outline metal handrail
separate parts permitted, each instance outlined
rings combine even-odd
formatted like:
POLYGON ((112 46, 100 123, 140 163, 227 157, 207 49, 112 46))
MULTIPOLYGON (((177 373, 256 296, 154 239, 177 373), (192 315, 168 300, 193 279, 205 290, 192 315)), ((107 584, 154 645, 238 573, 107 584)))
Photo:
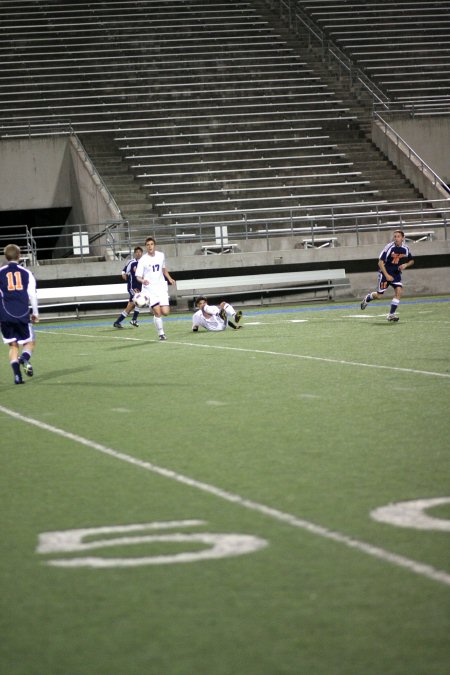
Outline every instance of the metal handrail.
POLYGON ((89 174, 95 183, 100 192, 106 193, 108 205, 112 205, 115 210, 122 216, 122 212, 115 199, 90 158, 80 138, 71 125, 70 126, 70 137, 78 153, 84 155, 83 161, 88 170, 89 174))
POLYGON ((135 245, 142 245, 147 235, 154 236, 160 245, 174 245, 176 257, 186 251, 186 244, 204 245, 214 243, 225 248, 227 244, 257 239, 266 241, 266 248, 270 251, 270 241, 279 237, 308 237, 313 241, 317 237, 335 236, 341 234, 354 234, 357 247, 361 244, 360 235, 367 232, 380 232, 394 229, 398 227, 414 232, 420 229, 444 230, 444 240, 448 240, 448 227, 450 220, 450 207, 436 211, 436 218, 428 222, 423 220, 423 212, 419 211, 404 214, 394 211, 381 212, 377 215, 364 213, 355 216, 353 223, 349 223, 346 214, 339 214, 331 223, 328 216, 320 215, 312 219, 307 216, 300 217, 294 222, 286 222, 284 227, 270 227, 273 223, 269 221, 254 222, 250 224, 246 222, 227 222, 218 227, 216 223, 207 223, 191 224, 187 227, 180 225, 174 225, 166 227, 141 228, 128 226, 124 228, 118 227, 115 232, 115 244, 114 248, 117 258, 130 256, 135 245), (404 218, 406 216, 416 215, 415 219, 404 218))
POLYGON ((364 210, 365 203, 351 211, 338 212, 339 205, 330 208, 329 212, 301 213, 295 216, 292 212, 285 217, 245 219, 239 218, 218 224, 213 214, 208 213, 208 221, 200 221, 193 223, 132 225, 127 221, 111 221, 93 225, 81 224, 66 226, 64 232, 58 226, 32 228, 30 235, 34 242, 35 260, 52 246, 51 251, 53 258, 64 258, 82 262, 100 256, 104 259, 117 260, 131 256, 134 246, 138 244, 142 246, 146 237, 151 235, 161 244, 174 246, 176 257, 187 251, 185 244, 202 245, 214 241, 219 244, 258 239, 266 240, 266 248, 270 251, 270 240, 280 237, 317 237, 341 234, 355 234, 355 245, 360 245, 360 235, 366 232, 391 230, 396 227, 414 230, 430 228, 444 231, 444 239, 448 240, 448 228, 450 221, 450 200, 442 199, 433 201, 435 208, 430 208, 425 201, 374 203, 372 210, 364 210), (88 235, 89 252, 83 250, 83 239, 88 235), (73 234, 77 236, 78 255, 74 253, 73 234), (58 245, 54 246, 55 234, 59 237, 58 245))
MULTIPOLYGON (((330 56, 335 61, 339 68, 339 72, 341 72, 341 68, 348 72, 351 85, 357 80, 372 98, 372 105, 377 103, 388 109, 391 101, 387 95, 380 89, 376 85, 361 69, 354 64, 351 60, 333 41, 329 39, 317 24, 300 8, 291 0, 278 0, 280 12, 280 17, 283 18, 282 8, 285 7, 287 11, 289 19, 289 26, 295 30, 297 24, 293 22, 293 18, 304 26, 308 32, 310 47, 311 45, 311 36, 319 43, 323 61, 331 62, 330 56)), ((272 0, 266 0, 266 3, 270 6, 272 0)))
MULTIPOLYGON (((38 264, 41 259, 71 259, 82 262, 93 257, 108 258, 109 245, 108 234, 113 227, 125 228, 129 225, 127 220, 118 220, 116 221, 106 221, 94 224, 67 224, 43 226, 33 226, 28 233, 28 239, 32 243, 31 247, 33 264, 38 264), (43 252, 48 252, 45 258, 43 252)), ((114 259, 114 255, 110 257, 114 259)))
POLYGON ((0 137, 7 138, 22 137, 25 135, 31 138, 32 136, 59 135, 70 135, 75 132, 69 119, 60 121, 51 121, 47 118, 42 118, 42 121, 36 120, 29 120, 22 123, 15 122, 6 124, 4 120, 0 120, 0 137), (8 130, 17 131, 17 133, 6 133, 2 130, 8 130))
POLYGON ((431 174, 434 187, 438 186, 450 195, 450 189, 446 182, 429 166, 407 142, 378 112, 374 112, 374 119, 379 121, 383 125, 386 136, 388 130, 394 137, 396 146, 398 147, 402 146, 407 150, 407 154, 409 161, 413 157, 417 160, 421 172, 427 179, 431 178, 425 173, 427 172, 431 174))
POLYGON ((449 110, 448 100, 443 102, 440 108, 430 113, 426 111, 421 111, 419 102, 415 99, 394 102, 387 94, 376 85, 374 81, 343 52, 334 41, 330 39, 320 27, 305 11, 300 8, 295 0, 264 0, 269 7, 279 5, 280 18, 284 19, 283 8, 285 8, 290 28, 296 30, 298 21, 308 31, 309 47, 311 47, 311 38, 318 42, 323 61, 329 63, 333 60, 339 69, 339 76, 343 70, 347 72, 351 87, 357 81, 369 95, 372 101, 372 110, 378 106, 385 112, 392 110, 393 106, 397 107, 402 104, 402 111, 411 110, 411 115, 448 114, 449 110))
POLYGON ((14 243, 20 247, 21 251, 21 260, 26 264, 37 265, 37 250, 36 243, 31 234, 30 230, 26 224, 12 226, 13 230, 9 233, 6 233, 6 227, 0 230, 0 248, 2 252, 4 247, 10 243, 14 243), (19 231, 21 227, 24 231, 19 231))
MULTIPOLYGON (((401 212, 410 214, 411 212, 418 213, 430 212, 430 200, 414 200, 398 201, 374 200, 369 201, 345 203, 298 205, 268 207, 264 209, 264 214, 272 212, 288 214, 284 219, 291 220, 296 220, 303 217, 309 218, 321 215, 325 217, 332 218, 340 214, 349 219, 365 214, 370 215, 381 213, 383 209, 388 209, 388 213, 401 212), (319 215, 319 211, 324 212, 319 215)), ((249 215, 253 215, 255 220, 262 220, 266 222, 278 222, 280 217, 271 218, 261 214, 261 209, 233 209, 218 211, 197 211, 193 212, 164 214, 159 219, 179 220, 172 225, 183 225, 190 224, 187 219, 194 219, 198 222, 203 218, 212 218, 211 223, 203 222, 203 224, 217 224, 217 215, 232 215, 236 217, 232 222, 239 223, 249 221, 249 215)), ((447 199, 433 199, 433 211, 436 212, 441 206, 445 211, 449 207, 447 199)), ((231 221, 224 221, 225 225, 231 221)))

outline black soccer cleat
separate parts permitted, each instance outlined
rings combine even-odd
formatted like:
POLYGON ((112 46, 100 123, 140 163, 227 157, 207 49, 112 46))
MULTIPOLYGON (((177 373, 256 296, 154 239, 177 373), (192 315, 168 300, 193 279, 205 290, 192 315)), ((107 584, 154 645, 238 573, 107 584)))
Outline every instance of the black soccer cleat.
POLYGON ((243 314, 241 310, 239 310, 239 311, 235 313, 234 319, 237 325, 241 320, 243 314))
POLYGON ((26 374, 28 377, 32 377, 33 375, 33 368, 30 362, 24 362, 23 365, 24 370, 26 374))
POLYGON ((130 326, 131 325, 135 327, 139 327, 139 324, 137 320, 131 320, 130 322, 130 326))
POLYGON ((117 322, 117 321, 113 323, 113 327, 120 329, 124 328, 123 327, 120 322, 119 324, 119 322, 117 322))
POLYGON ((400 317, 394 314, 389 314, 387 318, 387 321, 390 322, 398 322, 400 317))
POLYGON ((15 375, 14 378, 14 382, 17 386, 19 384, 23 384, 25 383, 20 375, 15 375))
POLYGON ((165 341, 167 340, 167 336, 166 338, 165 334, 161 334, 160 336, 159 334, 159 341, 165 341))

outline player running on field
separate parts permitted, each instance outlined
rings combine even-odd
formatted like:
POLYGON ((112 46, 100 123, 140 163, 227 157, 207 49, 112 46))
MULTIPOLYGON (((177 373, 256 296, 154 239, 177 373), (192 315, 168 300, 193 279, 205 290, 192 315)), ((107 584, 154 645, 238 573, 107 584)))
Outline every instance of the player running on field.
POLYGON ((194 303, 198 310, 193 314, 192 329, 196 333, 200 326, 210 331, 224 331, 228 326, 236 330, 242 327, 239 324, 242 317, 242 311, 236 312, 232 305, 224 301, 218 306, 212 305, 208 305, 207 298, 203 296, 196 298, 194 303))
POLYGON ((149 304, 154 316, 154 321, 159 337, 159 341, 165 341, 166 337, 164 333, 163 322, 162 316, 168 316, 170 309, 169 304, 168 283, 173 286, 176 282, 171 276, 166 266, 165 256, 163 252, 156 250, 156 240, 152 237, 148 237, 145 242, 147 252, 139 259, 136 271, 136 280, 142 284, 142 292, 148 299, 149 304))
POLYGON ((39 320, 39 316, 35 278, 31 272, 19 264, 21 253, 19 247, 14 244, 10 244, 5 247, 4 252, 7 264, 0 267, 0 328, 4 343, 9 346, 9 361, 14 374, 14 384, 24 384, 19 366, 22 365, 27 376, 32 377, 33 369, 30 360, 35 345, 33 329, 30 321, 30 315, 29 304, 31 304, 31 322, 36 324, 39 320), (23 352, 18 355, 21 347, 23 352))
POLYGON ((136 271, 138 262, 143 254, 143 249, 138 245, 134 250, 134 256, 124 267, 122 271, 122 279, 127 282, 127 289, 129 296, 129 300, 127 306, 121 313, 114 323, 113 326, 117 328, 124 328, 121 324, 124 319, 133 311, 133 315, 130 324, 135 327, 139 326, 137 319, 140 311, 133 301, 134 296, 136 293, 141 291, 141 283, 136 280, 136 271))
POLYGON ((396 313, 402 294, 403 289, 402 278, 402 272, 406 269, 415 264, 410 251, 404 242, 405 235, 402 230, 394 231, 393 241, 386 245, 380 254, 378 262, 379 273, 378 274, 378 286, 377 290, 367 294, 361 303, 361 309, 364 310, 370 302, 383 296, 388 286, 392 286, 394 290, 394 295, 387 320, 392 322, 396 322, 400 319, 396 313))

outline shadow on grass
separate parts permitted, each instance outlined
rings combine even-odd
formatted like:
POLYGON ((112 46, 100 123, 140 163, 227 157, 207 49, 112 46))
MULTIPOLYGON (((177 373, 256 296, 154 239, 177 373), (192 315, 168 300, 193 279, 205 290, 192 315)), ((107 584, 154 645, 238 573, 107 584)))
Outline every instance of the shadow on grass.
POLYGON ((91 368, 86 367, 82 368, 77 368, 51 371, 43 372, 32 379, 38 384, 44 384, 74 387, 84 387, 88 388, 97 387, 109 387, 114 386, 115 389, 134 389, 154 387, 163 388, 177 388, 190 387, 192 384, 178 381, 172 383, 165 381, 150 381, 136 382, 134 381, 118 383, 116 379, 109 380, 105 378, 95 381, 80 380, 78 381, 54 381, 60 378, 66 378, 71 375, 76 374, 78 375, 83 372, 91 372, 91 368))
POLYGON ((395 326, 400 327, 398 326, 404 325, 408 322, 390 322, 385 319, 384 321, 377 321, 370 324, 373 327, 380 327, 392 329, 395 326))
POLYGON ((43 381, 53 380, 60 377, 66 377, 76 373, 77 375, 81 372, 88 372, 92 370, 90 367, 78 367, 76 368, 66 369, 45 371, 41 373, 40 370, 37 374, 33 379, 34 381, 45 382, 43 381))
POLYGON ((116 345, 106 346, 102 346, 102 351, 116 351, 120 350, 127 349, 127 350, 135 347, 139 347, 142 348, 145 344, 149 344, 148 343, 140 341, 136 342, 116 345))

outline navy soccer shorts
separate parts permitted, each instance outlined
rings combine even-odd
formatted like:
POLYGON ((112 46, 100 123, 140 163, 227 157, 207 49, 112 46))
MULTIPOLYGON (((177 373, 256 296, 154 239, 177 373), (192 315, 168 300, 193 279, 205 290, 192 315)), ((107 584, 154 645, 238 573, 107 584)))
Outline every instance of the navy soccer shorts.
POLYGON ((401 287, 403 286, 401 278, 401 273, 399 272, 395 274, 391 275, 394 279, 392 281, 388 281, 384 275, 380 271, 378 274, 378 282, 377 293, 382 295, 389 286, 396 287, 401 287))
POLYGON ((16 342, 22 345, 34 340, 32 325, 30 323, 2 321, 0 325, 4 344, 10 344, 16 342))

